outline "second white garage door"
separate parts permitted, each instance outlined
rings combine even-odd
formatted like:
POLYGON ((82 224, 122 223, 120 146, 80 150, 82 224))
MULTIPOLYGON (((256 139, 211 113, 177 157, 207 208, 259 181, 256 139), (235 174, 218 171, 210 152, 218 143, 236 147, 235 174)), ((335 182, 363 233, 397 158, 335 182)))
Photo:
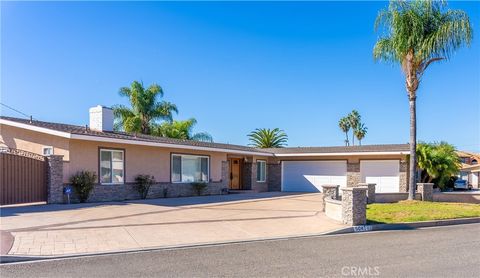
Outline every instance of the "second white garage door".
POLYGON ((399 160, 360 160, 360 166, 361 176, 362 182, 371 183, 375 183, 376 187, 375 189, 377 193, 384 193, 399 192, 399 160))
POLYGON ((347 180, 346 176, 347 172, 347 165, 346 161, 282 161, 282 191, 299 192, 321 192, 322 190, 321 186, 325 184, 337 184, 342 187, 346 187, 347 180))

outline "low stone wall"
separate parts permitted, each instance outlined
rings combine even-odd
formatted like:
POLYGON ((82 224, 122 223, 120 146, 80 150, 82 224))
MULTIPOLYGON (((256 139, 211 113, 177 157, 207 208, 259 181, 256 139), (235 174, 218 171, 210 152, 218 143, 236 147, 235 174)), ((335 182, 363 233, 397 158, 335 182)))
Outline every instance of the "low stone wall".
POLYGON ((476 192, 472 193, 473 192, 435 192, 437 193, 433 193, 433 201, 440 202, 452 202, 465 203, 480 204, 480 192, 476 192))
POLYGON ((324 208, 326 216, 332 219, 337 221, 342 222, 342 202, 339 200, 334 200, 330 198, 326 198, 324 201, 324 208))
MULTIPOLYGON (((394 203, 408 199, 408 193, 404 193, 403 192, 399 193, 376 193, 375 196, 375 203, 394 203)), ((422 198, 421 194, 417 192, 415 195, 415 200, 422 200, 422 198)))
POLYGON ((323 210, 328 217, 341 222, 345 224, 353 226, 366 224, 366 216, 367 194, 368 186, 360 186, 341 188, 342 193, 340 197, 339 192, 339 185, 322 185, 324 197, 323 200, 324 205, 323 210))
MULTIPOLYGON (((87 202, 94 202, 117 201, 141 199, 140 195, 137 190, 135 184, 131 183, 126 184, 108 185, 96 184, 87 202)), ((179 183, 156 183, 151 186, 146 199, 177 197, 183 197, 196 196, 197 194, 194 190, 192 185, 188 183, 183 184, 179 183)), ((228 192, 226 183, 218 182, 210 182, 201 194, 203 195, 216 195, 225 194, 228 192)), ((71 202, 78 202, 78 199, 73 190, 73 194, 71 196, 71 202)))

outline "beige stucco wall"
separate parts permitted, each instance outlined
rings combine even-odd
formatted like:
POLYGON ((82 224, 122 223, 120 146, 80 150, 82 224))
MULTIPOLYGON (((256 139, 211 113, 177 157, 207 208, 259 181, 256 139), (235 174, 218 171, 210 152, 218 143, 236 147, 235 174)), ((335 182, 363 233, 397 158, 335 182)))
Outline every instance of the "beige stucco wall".
POLYGON ((70 150, 71 156, 70 163, 69 176, 81 170, 86 170, 98 172, 98 156, 99 148, 119 148, 125 150, 125 160, 126 182, 133 182, 136 175, 141 174, 146 174, 153 175, 157 182, 170 182, 170 159, 171 153, 192 154, 206 155, 210 156, 210 179, 215 182, 221 181, 221 165, 222 161, 226 161, 227 157, 226 153, 218 152, 209 152, 180 149, 173 149, 145 146, 131 145, 111 143, 77 140, 70 140, 70 150))
POLYGON ((43 155, 43 147, 48 146, 52 146, 54 150, 54 155, 63 155, 64 165, 63 164, 64 176, 64 182, 67 182, 66 176, 69 172, 69 162, 70 158, 69 147, 69 139, 57 136, 36 132, 1 124, 0 127, 0 146, 18 149, 27 151, 43 155))
POLYGON ((161 182, 170 182, 170 153, 197 154, 206 155, 210 156, 210 179, 215 182, 221 181, 221 162, 227 160, 227 154, 220 152, 213 152, 197 151, 182 149, 173 149, 143 146, 87 141, 64 138, 5 125, 0 125, 0 146, 19 149, 41 154, 43 146, 53 146, 55 155, 64 155, 64 182, 68 182, 69 177, 78 171, 83 170, 98 172, 98 156, 99 148, 118 148, 125 149, 126 167, 126 182, 132 182, 137 174, 147 174, 155 176, 156 181, 161 182))
POLYGON ((60 137, 27 130, 6 125, 0 125, 0 146, 6 146, 10 148, 14 148, 32 152, 35 153, 42 154, 42 148, 46 146, 54 146, 54 154, 59 155, 63 155, 65 160, 69 161, 69 139, 60 137))

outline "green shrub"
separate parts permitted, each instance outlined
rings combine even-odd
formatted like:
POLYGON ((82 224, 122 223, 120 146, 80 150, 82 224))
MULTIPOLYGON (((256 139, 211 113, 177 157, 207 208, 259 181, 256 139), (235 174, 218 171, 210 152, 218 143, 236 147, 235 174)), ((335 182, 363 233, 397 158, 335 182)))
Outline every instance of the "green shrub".
POLYGON ((79 171, 74 175, 70 178, 70 182, 81 203, 83 203, 87 201, 89 197, 91 191, 92 191, 97 178, 96 173, 88 171, 79 171))
POLYGON ((194 191, 195 191, 198 196, 200 196, 204 190, 207 186, 207 183, 203 182, 195 182, 191 183, 192 186, 194 191))
POLYGON ((138 175, 135 177, 136 187, 136 188, 140 194, 140 195, 142 199, 146 199, 147 196, 151 185, 155 183, 155 179, 154 176, 146 175, 138 175))

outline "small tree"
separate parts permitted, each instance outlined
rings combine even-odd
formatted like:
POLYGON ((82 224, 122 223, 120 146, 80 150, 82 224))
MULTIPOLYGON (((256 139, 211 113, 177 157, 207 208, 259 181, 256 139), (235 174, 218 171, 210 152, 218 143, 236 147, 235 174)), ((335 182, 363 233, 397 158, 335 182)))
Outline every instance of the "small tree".
POLYGON ((155 179, 154 176, 146 175, 137 175, 135 178, 136 186, 137 190, 140 194, 141 199, 146 199, 151 185, 155 183, 155 179))
POLYGON ((433 182, 439 186, 443 191, 451 177, 457 174, 461 166, 459 157, 456 152, 455 147, 445 142, 438 143, 418 143, 417 148, 418 166, 421 170, 421 182, 433 182))
POLYGON ((86 171, 81 171, 79 172, 78 172, 70 178, 70 182, 81 203, 83 203, 87 201, 90 195, 90 192, 93 190, 94 184, 97 178, 96 174, 94 172, 86 171))

